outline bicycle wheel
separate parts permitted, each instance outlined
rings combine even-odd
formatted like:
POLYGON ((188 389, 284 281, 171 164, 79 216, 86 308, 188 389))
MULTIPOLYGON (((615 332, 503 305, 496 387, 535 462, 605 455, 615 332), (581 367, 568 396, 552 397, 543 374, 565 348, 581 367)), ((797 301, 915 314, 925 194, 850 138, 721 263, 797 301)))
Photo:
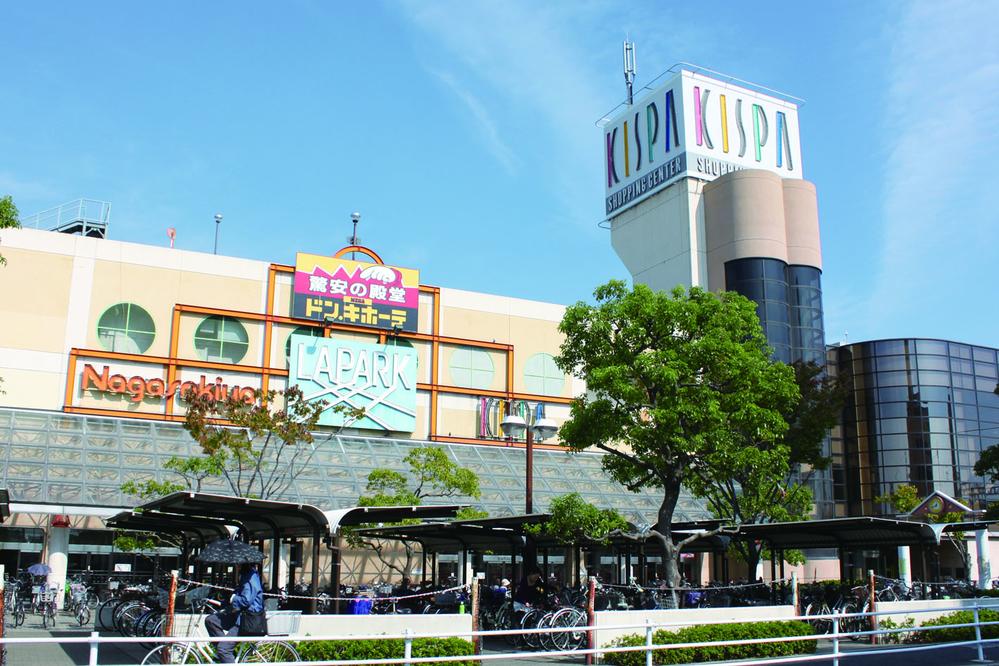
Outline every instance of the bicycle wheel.
MULTIPOLYGON (((543 617, 542 611, 538 609, 530 609, 525 614, 521 622, 520 628, 524 630, 535 629, 543 617)), ((529 633, 521 634, 521 639, 526 646, 532 649, 538 649, 540 646, 539 633, 529 633)))
POLYGON ((76 612, 76 618, 78 623, 81 627, 88 624, 90 621, 92 616, 90 608, 85 605, 80 605, 76 612))
POLYGON ((113 611, 118 602, 116 599, 108 599, 98 605, 97 612, 97 619, 96 626, 97 630, 113 630, 113 611))
POLYGON ((236 663, 281 663, 296 662, 300 660, 299 654, 289 643, 282 641, 268 641, 253 643, 241 643, 236 654, 236 663))
POLYGON ((556 613, 549 611, 542 616, 537 625, 537 629, 546 631, 536 634, 538 644, 541 649, 546 651, 555 649, 555 645, 553 641, 553 634, 546 630, 550 629, 556 613))
POLYGON ((19 606, 14 609, 14 626, 17 627, 23 625, 25 618, 25 613, 23 607, 19 606))
POLYGON ((164 664, 199 664, 203 663, 201 656, 195 648, 193 644, 173 643, 169 644, 160 645, 149 651, 141 663, 144 666, 148 665, 150 666, 164 664))
POLYGON ((41 613, 42 623, 42 628, 48 628, 49 624, 49 614, 47 610, 43 608, 41 613))

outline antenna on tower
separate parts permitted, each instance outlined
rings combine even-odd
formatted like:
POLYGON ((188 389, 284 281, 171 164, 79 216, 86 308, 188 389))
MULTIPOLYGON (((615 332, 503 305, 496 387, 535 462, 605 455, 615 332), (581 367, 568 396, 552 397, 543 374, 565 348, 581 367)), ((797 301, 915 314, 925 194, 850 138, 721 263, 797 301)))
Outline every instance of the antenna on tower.
MULTIPOLYGON (((361 213, 356 211, 351 214, 351 218, 353 225, 353 230, 352 235, 347 238, 351 246, 358 246, 360 239, 357 234, 357 226, 361 219, 361 213)), ((356 253, 351 253, 351 258, 352 260, 356 259, 356 253)))
POLYGON ((629 106, 633 104, 633 85, 636 73, 635 44, 626 39, 623 44, 624 76, 627 88, 627 103, 629 106))

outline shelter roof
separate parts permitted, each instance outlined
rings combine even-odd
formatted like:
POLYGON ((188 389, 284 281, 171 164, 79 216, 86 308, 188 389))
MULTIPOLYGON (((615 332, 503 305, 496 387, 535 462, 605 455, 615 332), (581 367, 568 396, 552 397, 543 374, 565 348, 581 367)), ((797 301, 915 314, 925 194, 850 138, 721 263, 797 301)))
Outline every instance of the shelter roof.
POLYGON ((876 546, 901 546, 938 545, 943 534, 975 531, 989 528, 987 521, 971 521, 935 524, 922 522, 875 517, 854 517, 781 523, 742 525, 734 538, 744 538, 766 540, 775 548, 856 548, 876 546))
MULTIPOLYGON (((308 504, 255 499, 187 491, 180 491, 138 506, 131 512, 115 515, 116 526, 129 525, 126 529, 186 533, 192 522, 204 521, 208 524, 230 525, 240 529, 251 539, 269 539, 275 536, 290 537, 336 534, 341 527, 373 523, 395 522, 409 518, 423 519, 453 517, 464 505, 438 505, 414 507, 357 507, 327 512, 308 504)), ((201 532, 193 531, 191 535, 201 536, 201 532)))
POLYGON ((195 518, 170 514, 160 514, 156 512, 145 512, 124 511, 104 520, 105 524, 110 528, 178 535, 184 537, 194 546, 202 546, 215 540, 229 536, 229 529, 224 521, 205 517, 195 518))
MULTIPOLYGON (((500 552, 521 549, 524 545, 523 535, 525 526, 540 523, 550 518, 550 514, 530 514, 526 515, 440 523, 426 523, 362 529, 357 532, 367 537, 404 541, 412 541, 420 543, 429 551, 442 551, 467 548, 471 550, 500 552)), ((539 543, 543 548, 547 543, 539 543)), ((535 541, 545 542, 544 538, 535 541)))

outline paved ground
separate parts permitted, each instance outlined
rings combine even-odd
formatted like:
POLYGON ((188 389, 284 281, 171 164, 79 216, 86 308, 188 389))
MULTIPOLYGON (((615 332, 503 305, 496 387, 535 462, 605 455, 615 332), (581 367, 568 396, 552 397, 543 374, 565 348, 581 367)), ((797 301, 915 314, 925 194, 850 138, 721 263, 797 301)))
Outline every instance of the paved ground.
MULTIPOLYGON (((901 653, 845 656, 840 661, 845 666, 880 666, 898 663, 908 666, 954 666, 974 664, 977 654, 973 647, 957 647, 901 653)), ((84 666, 88 665, 89 649, 85 644, 14 645, 7 649, 7 666, 84 666)), ((60 617, 57 629, 43 629, 37 616, 28 616, 23 626, 7 634, 12 637, 35 637, 50 636, 58 638, 88 636, 91 630, 88 626, 80 629, 70 617, 60 617)), ((104 645, 99 650, 99 663, 103 666, 136 665, 147 652, 137 645, 104 645)), ((581 657, 542 658, 542 657, 515 659, 498 659, 482 662, 487 666, 511 666, 515 664, 550 664, 565 665, 586 663, 581 657)), ((844 641, 841 648, 847 655, 871 649, 881 651, 891 647, 875 648, 861 644, 844 641)), ((485 645, 484 654, 494 655, 510 651, 503 641, 490 641, 485 645)), ((986 658, 999 664, 999 646, 986 648, 986 658)), ((832 649, 827 640, 820 644, 820 653, 828 653, 832 649)), ((807 663, 832 664, 832 658, 807 663)))

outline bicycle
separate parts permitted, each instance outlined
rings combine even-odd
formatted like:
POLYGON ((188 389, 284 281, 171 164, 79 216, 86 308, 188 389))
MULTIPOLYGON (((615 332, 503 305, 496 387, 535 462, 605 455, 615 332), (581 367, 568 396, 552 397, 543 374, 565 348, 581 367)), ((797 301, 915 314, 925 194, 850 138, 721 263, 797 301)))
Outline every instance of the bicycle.
POLYGON ((38 602, 39 612, 42 618, 42 627, 46 628, 50 627, 54 628, 56 624, 57 609, 56 596, 57 592, 54 588, 41 594, 38 602))
MULTIPOLYGON (((214 644, 201 641, 191 641, 158 645, 148 652, 140 664, 144 666, 167 664, 213 664, 216 658, 214 644)), ((261 637, 261 639, 253 642, 238 642, 235 654, 235 663, 265 663, 296 662, 302 659, 293 646, 288 642, 261 637)), ((208 605, 221 606, 220 602, 204 598, 196 603, 199 612, 191 627, 203 627, 205 617, 209 614, 208 605)))

